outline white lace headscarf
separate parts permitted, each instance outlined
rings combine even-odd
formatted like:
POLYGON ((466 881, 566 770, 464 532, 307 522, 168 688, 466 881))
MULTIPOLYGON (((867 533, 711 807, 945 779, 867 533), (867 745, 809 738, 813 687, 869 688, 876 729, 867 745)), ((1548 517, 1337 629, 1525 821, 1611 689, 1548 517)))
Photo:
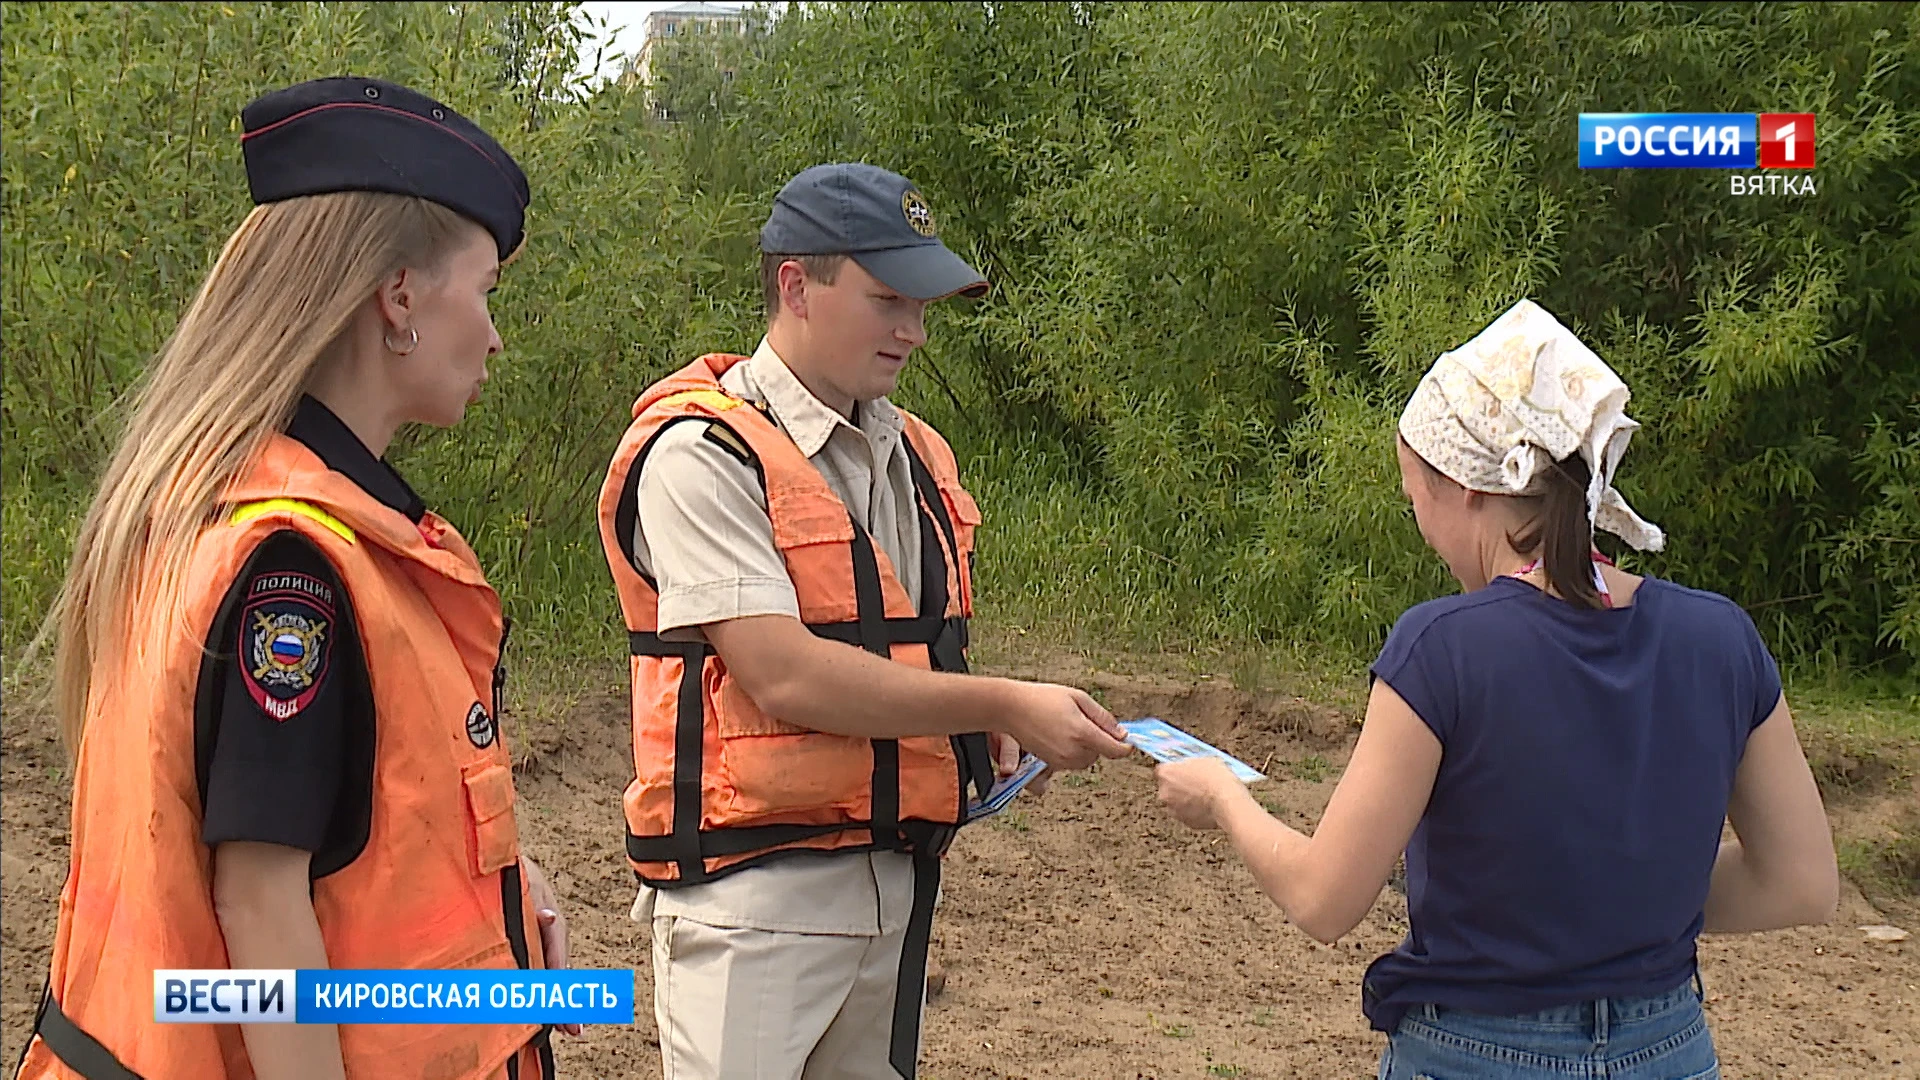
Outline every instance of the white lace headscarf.
POLYGON ((1639 550, 1660 551, 1665 541, 1661 530, 1637 515, 1611 483, 1638 423, 1624 415, 1630 392, 1617 374, 1542 307, 1523 299, 1465 345, 1442 355, 1423 378, 1401 416, 1398 433, 1419 456, 1449 478, 1472 490, 1503 495, 1542 494, 1551 464, 1576 452, 1589 464, 1592 477, 1587 494, 1588 519, 1594 527, 1612 533, 1639 550))

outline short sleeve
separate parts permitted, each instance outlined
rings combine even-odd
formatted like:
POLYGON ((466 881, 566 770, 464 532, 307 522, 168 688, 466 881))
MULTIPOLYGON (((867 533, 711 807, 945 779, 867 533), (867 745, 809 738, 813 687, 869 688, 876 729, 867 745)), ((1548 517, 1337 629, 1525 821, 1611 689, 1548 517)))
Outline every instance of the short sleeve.
POLYGON ((212 633, 210 663, 202 668, 201 715, 204 790, 203 841, 211 846, 235 840, 273 843, 319 854, 340 841, 342 817, 361 817, 370 763, 363 752, 373 725, 373 702, 364 675, 364 657, 336 569, 308 539, 290 530, 269 535, 255 550, 232 585, 212 633))
POLYGON ((651 576, 659 593, 658 628, 663 634, 727 620, 759 615, 800 616, 797 593, 775 541, 761 482, 755 470, 720 442, 705 437, 708 424, 688 420, 665 429, 643 463, 638 486, 638 510, 634 551, 638 570, 651 576))
POLYGON ((1385 682, 1408 704, 1445 747, 1454 728, 1458 712, 1458 688, 1451 656, 1433 620, 1417 607, 1401 615, 1370 670, 1373 677, 1385 682))
POLYGON ((1748 613, 1734 604, 1738 613, 1739 635, 1738 660, 1750 680, 1753 691, 1750 716, 1747 730, 1750 734, 1773 713, 1781 698, 1783 687, 1777 664, 1748 613))

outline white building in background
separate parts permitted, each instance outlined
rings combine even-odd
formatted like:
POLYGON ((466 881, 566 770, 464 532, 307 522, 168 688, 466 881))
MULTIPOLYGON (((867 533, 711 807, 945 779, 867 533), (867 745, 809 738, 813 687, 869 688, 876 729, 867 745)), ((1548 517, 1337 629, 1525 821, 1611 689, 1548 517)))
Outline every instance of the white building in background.
MULTIPOLYGON (((643 44, 637 54, 627 60, 621 81, 629 85, 636 81, 645 85, 652 85, 652 58, 661 43, 670 39, 701 33, 743 33, 747 17, 742 9, 703 2, 692 2, 651 12, 645 19, 643 44)), ((724 71, 725 76, 731 77, 732 71, 724 71)))

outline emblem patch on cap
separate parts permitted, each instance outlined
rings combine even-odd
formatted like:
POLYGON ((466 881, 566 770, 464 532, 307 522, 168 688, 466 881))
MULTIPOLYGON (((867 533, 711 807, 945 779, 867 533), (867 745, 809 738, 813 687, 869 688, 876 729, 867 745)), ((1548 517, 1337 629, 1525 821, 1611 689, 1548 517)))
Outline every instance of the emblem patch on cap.
POLYGON ((484 749, 492 745, 496 736, 496 725, 482 703, 476 702, 471 706, 466 719, 466 729, 470 740, 475 747, 484 749))
POLYGON ((903 193, 901 201, 902 209, 908 224, 917 234, 927 238, 933 238, 936 234, 936 226, 930 207, 918 190, 910 188, 903 193))
POLYGON ((303 574, 276 571, 258 576, 249 588, 249 603, 242 612, 238 659, 250 697, 264 713, 283 723, 313 703, 330 666, 330 641, 333 629, 332 590, 322 582, 303 574))

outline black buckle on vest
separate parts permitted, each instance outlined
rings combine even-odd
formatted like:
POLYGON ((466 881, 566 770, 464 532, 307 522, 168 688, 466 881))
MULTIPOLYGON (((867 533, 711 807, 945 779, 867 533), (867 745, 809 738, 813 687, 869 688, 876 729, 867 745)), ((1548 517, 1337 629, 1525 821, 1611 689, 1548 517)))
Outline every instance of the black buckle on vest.
POLYGON ((949 826, 938 826, 930 839, 929 853, 938 857, 945 857, 958 833, 957 827, 949 826))
POLYGON ((906 842, 903 849, 910 853, 942 858, 948 851, 958 833, 957 826, 918 821, 909 821, 901 823, 900 830, 906 842))
POLYGON ((944 620, 929 648, 935 669, 940 671, 964 673, 968 671, 966 656, 969 640, 967 619, 960 617, 952 617, 944 620))

